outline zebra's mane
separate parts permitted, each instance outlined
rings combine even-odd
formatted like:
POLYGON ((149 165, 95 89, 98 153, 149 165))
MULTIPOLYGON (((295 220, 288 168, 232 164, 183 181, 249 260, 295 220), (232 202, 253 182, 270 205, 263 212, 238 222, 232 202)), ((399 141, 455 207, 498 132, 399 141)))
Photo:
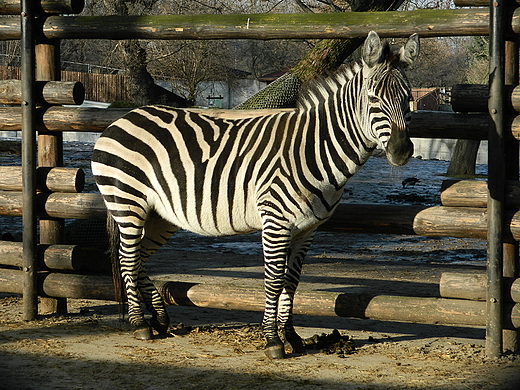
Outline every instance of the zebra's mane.
POLYGON ((300 109, 304 109, 310 105, 315 106, 314 101, 322 102, 326 97, 335 92, 348 82, 350 80, 361 70, 362 66, 361 60, 342 65, 336 70, 316 77, 302 86, 300 90, 296 104, 296 107, 300 109))

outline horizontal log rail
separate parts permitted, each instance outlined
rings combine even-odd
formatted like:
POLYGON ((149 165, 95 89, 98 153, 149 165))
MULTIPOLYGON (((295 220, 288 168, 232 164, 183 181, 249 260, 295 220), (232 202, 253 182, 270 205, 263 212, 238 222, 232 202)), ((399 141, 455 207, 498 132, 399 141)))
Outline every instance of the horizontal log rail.
MULTIPOLYGON (((373 233, 402 234, 415 234, 414 227, 414 221, 421 212, 428 208, 424 206, 388 205, 368 204, 364 205, 341 203, 329 220, 320 226, 320 230, 336 232, 358 232, 369 231, 373 233)), ((37 212, 40 217, 87 219, 106 219, 106 210, 100 194, 82 193, 77 194, 61 193, 43 193, 37 195, 37 212)), ((13 216, 19 216, 23 215, 22 198, 22 193, 13 191, 0 191, 0 215, 13 216)))
MULTIPOLYGON (((103 251, 93 248, 87 248, 76 245, 71 245, 58 244, 54 245, 37 245, 37 255, 40 270, 60 270, 82 272, 91 272, 110 275, 111 271, 110 261, 107 255, 103 251)), ((20 242, 0 241, 0 265, 5 266, 22 267, 23 263, 23 244, 20 242)))
MULTIPOLYGON (((478 301, 438 298, 377 295, 300 290, 295 294, 294 310, 295 314, 322 316, 365 318, 386 321, 398 321, 433 324, 484 326, 486 322, 486 303, 478 301)), ((264 311, 264 298, 263 287, 203 284, 168 281, 154 281, 167 305, 190 306, 230 310, 264 311)), ((96 299, 114 301, 114 294, 112 280, 110 276, 100 276, 54 273, 41 273, 39 277, 40 283, 40 295, 59 298, 96 299)), ((21 293, 22 271, 5 269, 0 274, 0 292, 21 293)), ((507 305, 504 311, 505 328, 520 328, 520 305, 507 305)))
MULTIPOLYGON (((37 191, 45 191, 58 192, 77 193, 83 191, 85 180, 85 174, 83 170, 79 168, 53 167, 40 167, 36 169, 36 183, 37 191)), ((0 166, 0 191, 22 191, 22 166, 0 166)))
MULTIPOLYGON (((487 139, 488 133, 489 116, 485 114, 463 114, 433 111, 417 111, 412 113, 410 128, 410 136, 418 138, 487 139)), ((89 132, 101 132, 113 122, 127 113, 130 109, 109 109, 87 108, 59 107, 37 108, 37 128, 41 131, 61 132, 66 131, 89 132)), ((3 130, 20 131, 22 116, 20 107, 0 107, 0 126, 3 130)), ((222 118, 240 118, 284 111, 288 110, 191 110, 222 118)), ((517 127, 520 140, 520 118, 517 127)))
MULTIPOLYGON (((460 139, 464 139, 487 140, 489 129, 489 118, 488 114, 464 114, 448 112, 434 111, 413 111, 409 128, 411 137, 420 138, 460 139)), ((519 135, 520 133, 520 120, 519 122, 519 135)))
MULTIPOLYGON (((329 220, 320 226, 320 230, 336 232, 365 232, 391 234, 405 234, 438 237, 452 237, 485 239, 487 232, 487 210, 483 208, 471 207, 451 207, 439 206, 431 207, 421 206, 341 203, 329 220)), ((100 194, 82 193, 78 194, 60 193, 42 193, 37 195, 37 212, 40 217, 51 218, 100 219, 106 218, 106 210, 100 194)), ((13 191, 0 191, 0 215, 21 216, 23 212, 22 201, 22 193, 13 191)), ((506 239, 520 241, 520 212, 508 211, 506 215, 506 239)))
MULTIPOLYGON (((486 239, 487 235, 487 210, 480 208, 435 206, 423 210, 414 218, 413 227, 414 232, 419 235, 435 237, 448 237, 473 238, 486 239)), ((520 232, 516 231, 516 236, 520 240, 520 232)))
MULTIPOLYGON (((160 15, 138 16, 51 16, 42 19, 38 35, 50 39, 233 39, 294 39, 353 38, 366 37, 371 30, 376 30, 381 37, 407 37, 412 33, 418 33, 423 37, 489 35, 489 9, 450 9, 448 10, 425 10, 382 12, 358 12, 314 14, 245 14, 223 15, 160 15)), ((20 38, 20 22, 18 18, 10 18, 2 17, 0 21, 0 39, 9 40, 20 38)), ((520 31, 520 13, 515 11, 512 21, 512 27, 515 32, 520 31)))
MULTIPOLYGON (((453 85, 451 89, 451 101, 454 112, 488 112, 488 105, 489 89, 488 85, 464 84, 453 85)), ((520 86, 515 87, 511 86, 505 86, 505 109, 511 113, 520 112, 520 86)))
MULTIPOLYGON (((488 189, 486 181, 478 180, 446 180, 442 182, 440 199, 443 206, 458 207, 487 207, 488 189)), ((506 207, 513 208, 520 208, 520 183, 517 181, 505 181, 505 201, 506 207)))
MULTIPOLYGON (((66 131, 89 132, 102 132, 107 126, 127 113, 130 109, 110 109, 88 108, 60 107, 40 107, 36 109, 36 125, 38 130, 43 131, 55 131, 59 132, 66 131)), ((0 129, 7 131, 21 131, 22 112, 20 107, 0 107, 0 129)))
MULTIPOLYGON (((333 316, 372 319, 386 321, 400 321, 420 323, 443 324, 460 324, 480 326, 485 324, 485 315, 486 311, 484 302, 435 298, 423 298, 404 296, 395 296, 314 291, 299 290, 295 295, 294 310, 296 314, 323 316, 333 316)), ((264 296, 262 288, 244 287, 233 285, 216 285, 174 282, 154 281, 167 305, 177 305, 232 310, 264 311, 264 296)), ((506 311, 507 318, 506 323, 511 327, 517 327, 520 323, 520 305, 506 311)))
MULTIPOLYGON (((38 0, 35 5, 39 8, 38 13, 43 13, 76 14, 82 12, 84 5, 84 0, 38 0)), ((21 11, 21 0, 0 0, 0 15, 20 15, 21 11)))
MULTIPOLYGON (((112 277, 103 275, 95 275, 64 273, 47 272, 39 272, 38 277, 39 287, 38 296, 57 298, 87 299, 110 300, 115 300, 112 277)), ((22 271, 10 269, 1 269, 0 276, 0 291, 9 293, 22 294, 22 271)))
MULTIPOLYGON (((83 84, 79 82, 51 81, 38 81, 35 83, 36 105, 79 105, 84 102, 85 92, 83 84)), ((21 80, 2 80, 0 83, 0 104, 6 104, 19 105, 22 103, 21 92, 21 80)))
MULTIPOLYGON (((448 298, 476 300, 485 301, 487 296, 486 277, 485 273, 468 273, 446 272, 441 275, 439 287, 441 297, 448 298)), ((520 278, 506 278, 503 278, 503 287, 504 299, 509 302, 520 302, 520 278)))
MULTIPOLYGON (((75 194, 73 193, 41 193, 36 195, 37 208, 37 212, 40 217, 47 218, 95 219, 102 219, 106 218, 106 209, 100 194, 84 193, 75 194)), ((22 200, 22 192, 12 191, 0 191, 0 215, 13 216, 21 216, 23 213, 22 200)))
POLYGON ((415 234, 414 227, 414 219, 428 207, 424 206, 393 205, 377 204, 358 204, 340 203, 331 217, 323 224, 319 228, 319 230, 337 232, 368 232, 386 234, 415 234))
MULTIPOLYGON (((454 0, 454 4, 459 7, 489 7, 490 3, 489 0, 454 0)), ((511 3, 517 2, 515 3, 520 4, 520 0, 512 0, 511 3)))

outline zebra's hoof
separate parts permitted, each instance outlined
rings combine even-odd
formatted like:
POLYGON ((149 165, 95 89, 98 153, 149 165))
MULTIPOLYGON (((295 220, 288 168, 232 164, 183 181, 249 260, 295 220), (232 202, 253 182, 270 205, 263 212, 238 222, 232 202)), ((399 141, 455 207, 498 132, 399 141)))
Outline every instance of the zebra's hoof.
POLYGON ((152 329, 148 326, 141 326, 143 327, 136 328, 133 333, 134 338, 140 340, 151 340, 153 335, 152 333, 152 329))
POLYGON ((292 337, 284 342, 284 345, 285 353, 289 354, 293 353, 294 354, 304 354, 306 353, 306 349, 303 343, 301 338, 297 335, 294 337, 292 337))
POLYGON ((279 341, 271 341, 266 344, 265 351, 266 355, 271 359, 281 359, 285 358, 284 345, 279 341))
POLYGON ((169 325, 169 319, 167 318, 151 318, 150 320, 150 324, 154 330, 155 329, 158 333, 160 335, 166 335, 168 331, 169 325))

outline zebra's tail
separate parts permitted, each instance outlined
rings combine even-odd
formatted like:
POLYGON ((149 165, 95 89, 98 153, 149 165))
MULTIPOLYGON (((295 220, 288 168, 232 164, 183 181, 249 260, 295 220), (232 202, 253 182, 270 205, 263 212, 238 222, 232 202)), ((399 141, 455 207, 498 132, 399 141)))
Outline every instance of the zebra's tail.
POLYGON ((121 312, 124 312, 122 305, 126 300, 126 296, 123 284, 123 280, 121 274, 121 268, 119 258, 120 233, 119 228, 114 219, 109 213, 107 213, 106 226, 109 243, 109 252, 112 270, 112 278, 114 287, 115 299, 120 305, 121 312))

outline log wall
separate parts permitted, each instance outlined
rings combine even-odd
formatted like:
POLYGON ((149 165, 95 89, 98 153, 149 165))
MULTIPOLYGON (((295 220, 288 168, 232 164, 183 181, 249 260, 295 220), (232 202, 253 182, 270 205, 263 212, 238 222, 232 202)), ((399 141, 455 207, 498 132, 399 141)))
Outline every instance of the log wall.
MULTIPOLYGON (((417 323, 484 326, 486 321, 486 306, 485 302, 458 299, 422 298, 403 296, 394 296, 357 294, 317 291, 301 291, 295 294, 294 309, 295 314, 360 318, 387 321, 407 321, 417 323)), ((163 281, 154 281, 167 305, 191 306, 231 310, 264 311, 264 292, 262 287, 242 287, 234 285, 218 285, 163 281)), ((57 273, 42 273, 39 278, 40 294, 44 296, 91 299, 114 300, 114 292, 111 278, 107 276, 84 275, 57 273)), ((21 289, 22 272, 15 270, 6 270, 0 274, 0 285, 5 286, 11 293, 19 293, 21 289)), ((504 312, 504 322, 508 328, 520 328, 520 305, 510 304, 504 312)))

